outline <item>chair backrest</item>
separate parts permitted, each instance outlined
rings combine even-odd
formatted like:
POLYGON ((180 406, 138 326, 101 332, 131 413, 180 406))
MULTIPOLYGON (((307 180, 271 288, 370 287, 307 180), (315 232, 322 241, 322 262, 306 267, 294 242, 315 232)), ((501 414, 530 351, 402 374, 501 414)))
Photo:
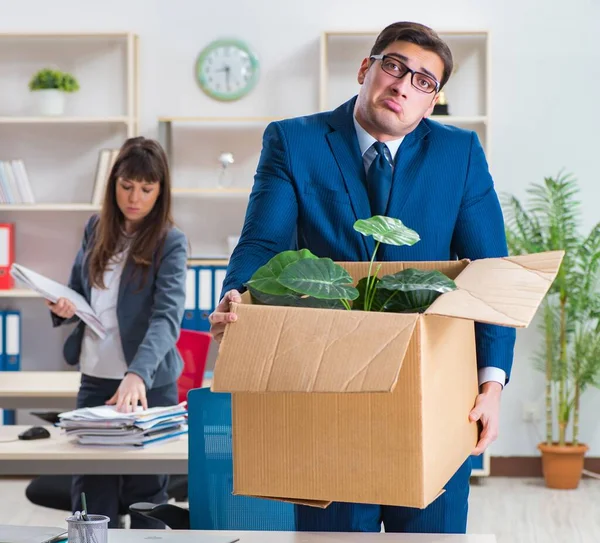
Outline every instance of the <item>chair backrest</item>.
POLYGON ((182 373, 178 380, 178 392, 179 402, 185 401, 190 390, 196 388, 201 388, 210 346, 211 342, 211 337, 210 333, 182 329, 176 346, 183 360, 184 364, 182 373))
POLYGON ((191 390, 188 396, 188 434, 189 444, 188 493, 191 530, 234 530, 295 531, 294 508, 293 504, 264 499, 233 495, 233 475, 231 409, 231 395, 226 393, 212 393, 208 388, 191 390))

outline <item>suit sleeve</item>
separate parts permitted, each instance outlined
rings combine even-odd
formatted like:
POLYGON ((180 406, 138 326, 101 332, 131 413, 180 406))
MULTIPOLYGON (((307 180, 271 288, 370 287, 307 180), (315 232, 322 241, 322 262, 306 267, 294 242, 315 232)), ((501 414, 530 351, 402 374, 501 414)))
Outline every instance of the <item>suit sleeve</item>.
MULTIPOLYGON (((472 260, 483 258, 508 256, 503 215, 489 170, 483 149, 476 134, 472 133, 471 137, 469 161, 463 197, 453 236, 453 250, 459 258, 468 258, 472 260)), ((516 332, 513 328, 480 323, 475 323, 477 361, 480 374, 488 368, 498 368, 506 374, 506 384, 509 380, 513 360, 516 332)))
POLYGON ((148 329, 133 359, 128 367, 127 373, 133 373, 142 378, 148 391, 152 386, 153 379, 160 362, 164 360, 168 352, 174 348, 179 337, 184 311, 186 288, 187 264, 187 238, 183 232, 176 230, 171 230, 169 239, 165 243, 164 252, 161 256, 154 283, 154 292, 153 305, 148 329))
POLYGON ((280 252, 294 248, 294 240, 298 215, 298 204, 291 173, 289 150, 281 123, 268 124, 263 137, 263 146, 253 185, 239 242, 231 256, 220 297, 233 288, 241 292, 245 290, 244 284, 258 268, 265 264, 274 256, 280 252))

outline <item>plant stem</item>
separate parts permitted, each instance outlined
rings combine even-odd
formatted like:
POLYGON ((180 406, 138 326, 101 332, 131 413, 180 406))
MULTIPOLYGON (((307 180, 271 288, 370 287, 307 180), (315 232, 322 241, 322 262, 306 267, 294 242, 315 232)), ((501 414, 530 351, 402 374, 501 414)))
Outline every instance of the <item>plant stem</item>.
POLYGON ((347 310, 351 310, 351 307, 349 301, 345 299, 342 299, 340 300, 344 306, 347 310))
POLYGON ((567 391, 567 381, 568 377, 567 356, 566 319, 566 295, 561 292, 560 303, 560 369, 559 392, 559 445, 564 446, 566 443, 566 428, 568 423, 569 415, 567 391))
POLYGON ((365 296, 364 311, 370 311, 371 307, 371 298, 370 293, 372 286, 376 281, 371 277, 373 263, 378 249, 381 241, 377 241, 373 253, 370 263, 369 268, 366 287, 365 292, 365 296))
POLYGON ((552 325, 550 327, 552 316, 551 317, 552 309, 550 303, 546 300, 545 305, 545 310, 548 315, 545 320, 546 324, 546 368, 546 391, 545 395, 546 411, 546 442, 548 446, 552 445, 553 430, 552 407, 552 376, 553 354, 553 347, 552 349, 553 339, 552 337, 553 333, 552 325))
POLYGON ((574 446, 578 446, 579 420, 579 414, 580 392, 580 364, 579 357, 577 362, 576 360, 576 369, 574 398, 573 417, 573 431, 572 442, 574 446))

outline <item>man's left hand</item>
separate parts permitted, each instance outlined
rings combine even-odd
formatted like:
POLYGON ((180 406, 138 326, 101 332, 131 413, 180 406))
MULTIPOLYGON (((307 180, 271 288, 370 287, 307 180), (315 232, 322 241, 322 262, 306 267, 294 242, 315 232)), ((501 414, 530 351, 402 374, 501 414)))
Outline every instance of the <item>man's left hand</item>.
POLYGON ((497 439, 499 430, 500 402, 503 387, 500 383, 491 381, 481 385, 481 393, 476 397, 475 405, 470 413, 469 418, 472 422, 481 421, 482 429, 479 440, 472 454, 477 456, 483 453, 491 443, 497 439))

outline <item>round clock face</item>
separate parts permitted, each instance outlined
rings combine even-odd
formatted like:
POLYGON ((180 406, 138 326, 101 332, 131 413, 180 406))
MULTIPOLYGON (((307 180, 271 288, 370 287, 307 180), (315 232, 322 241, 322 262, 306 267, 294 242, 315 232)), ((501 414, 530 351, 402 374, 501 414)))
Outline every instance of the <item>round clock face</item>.
POLYGON ((251 50, 244 42, 237 40, 224 40, 213 41, 199 55, 196 67, 196 74, 199 86, 207 95, 218 100, 231 101, 239 99, 246 95, 256 84, 259 74, 259 63, 257 58, 251 50))

